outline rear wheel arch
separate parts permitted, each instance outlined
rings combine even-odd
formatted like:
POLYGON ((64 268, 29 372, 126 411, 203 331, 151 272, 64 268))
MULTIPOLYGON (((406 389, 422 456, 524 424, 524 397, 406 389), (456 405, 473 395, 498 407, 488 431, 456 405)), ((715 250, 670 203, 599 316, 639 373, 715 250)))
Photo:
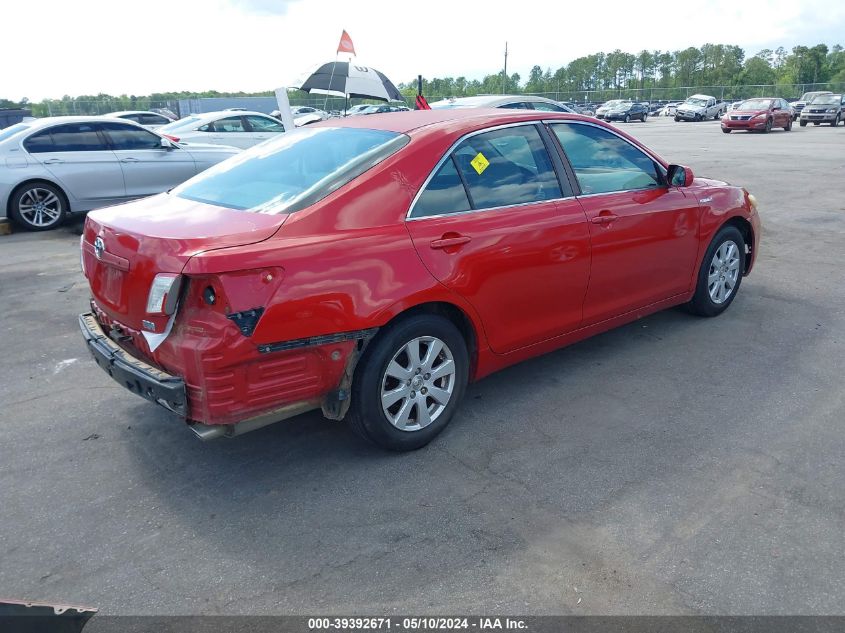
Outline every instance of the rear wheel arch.
POLYGON ((471 318, 462 308, 452 303, 444 301, 430 301, 411 306, 393 315, 379 330, 375 337, 380 337, 389 328, 413 316, 429 314, 443 317, 450 321, 459 330, 465 341, 470 362, 469 374, 471 382, 476 372, 479 347, 478 343, 479 335, 471 318))
POLYGON ((14 196, 21 190, 35 184, 45 184, 56 188, 62 195, 66 210, 66 214, 72 211, 68 194, 61 185, 54 181, 49 180, 45 178, 31 178, 16 185, 12 190, 7 201, 7 208, 6 210, 8 218, 11 211, 14 196))

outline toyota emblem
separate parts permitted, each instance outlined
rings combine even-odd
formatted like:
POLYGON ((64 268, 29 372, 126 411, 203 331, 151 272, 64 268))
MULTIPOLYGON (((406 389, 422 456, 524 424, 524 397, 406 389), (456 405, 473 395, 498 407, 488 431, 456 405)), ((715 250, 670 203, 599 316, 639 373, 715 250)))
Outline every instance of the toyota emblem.
POLYGON ((101 237, 97 237, 94 242, 94 248, 95 254, 98 260, 101 259, 105 249, 104 241, 101 237))

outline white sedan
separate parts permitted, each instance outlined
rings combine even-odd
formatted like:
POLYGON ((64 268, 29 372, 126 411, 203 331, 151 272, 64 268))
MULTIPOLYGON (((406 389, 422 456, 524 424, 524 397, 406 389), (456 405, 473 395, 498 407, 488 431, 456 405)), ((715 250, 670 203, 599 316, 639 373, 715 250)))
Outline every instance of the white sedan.
POLYGON ((8 213, 16 224, 26 229, 39 231, 57 228, 68 215, 163 192, 241 151, 237 148, 207 145, 181 146, 132 122, 96 116, 84 117, 52 117, 19 123, 0 131, 0 219, 8 213))
POLYGON ((180 144, 204 143, 231 146, 245 149, 269 139, 285 131, 284 125, 277 119, 259 112, 229 110, 191 115, 158 129, 159 133, 180 144))

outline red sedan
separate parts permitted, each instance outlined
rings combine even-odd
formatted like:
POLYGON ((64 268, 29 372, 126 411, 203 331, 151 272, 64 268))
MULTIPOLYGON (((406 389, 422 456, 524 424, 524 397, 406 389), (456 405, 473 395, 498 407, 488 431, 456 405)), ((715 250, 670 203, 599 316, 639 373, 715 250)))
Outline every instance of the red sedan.
POLYGON ((758 131, 768 133, 775 127, 783 128, 786 132, 792 130, 793 115, 791 107, 785 100, 777 98, 757 98, 743 101, 736 110, 730 110, 721 118, 721 128, 724 134, 736 130, 758 131))
POLYGON ((332 419, 347 419, 355 432, 386 448, 405 451, 423 446, 441 431, 453 416, 468 383, 517 362, 564 346, 671 306, 686 304, 695 315, 716 316, 731 304, 758 251, 760 225, 754 198, 741 188, 694 176, 689 168, 669 164, 614 127, 580 116, 545 112, 466 109, 413 112, 333 120, 300 129, 229 159, 166 194, 88 214, 82 241, 84 271, 92 290, 91 312, 79 316, 83 334, 97 363, 122 385, 182 416, 202 438, 231 436, 316 408, 332 419))

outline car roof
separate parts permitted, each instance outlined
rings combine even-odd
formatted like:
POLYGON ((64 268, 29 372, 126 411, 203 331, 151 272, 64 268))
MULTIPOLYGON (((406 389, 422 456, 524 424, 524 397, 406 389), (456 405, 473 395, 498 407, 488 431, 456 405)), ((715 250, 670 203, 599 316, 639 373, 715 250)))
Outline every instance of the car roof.
POLYGON ((447 127, 451 124, 458 124, 463 127, 504 125, 511 123, 546 120, 550 119, 594 121, 591 117, 576 114, 520 109, 474 108, 455 108, 457 109, 413 110, 371 115, 366 117, 351 117, 339 119, 333 119, 314 124, 308 127, 342 127, 374 129, 406 134, 424 127, 436 126, 447 127))
MULTIPOLYGON (((37 118, 31 121, 26 121, 32 129, 35 129, 63 123, 102 123, 104 117, 100 115, 78 116, 58 116, 37 118)), ((122 120, 121 123, 141 127, 135 122, 127 120, 122 120)))
POLYGON ((118 111, 107 113, 101 116, 118 116, 132 114, 152 114, 158 116, 164 116, 158 113, 150 111, 134 110, 129 110, 125 111, 118 111))
POLYGON ((201 113, 192 113, 183 118, 193 117, 204 120, 206 119, 211 120, 219 118, 224 118, 249 115, 258 115, 267 117, 271 116, 262 112, 246 110, 223 110, 221 111, 217 111, 201 113))
POLYGON ((529 95, 476 95, 476 96, 446 99, 431 103, 432 108, 438 105, 448 106, 455 108, 493 107, 514 102, 533 102, 556 103, 552 100, 544 97, 529 95))

